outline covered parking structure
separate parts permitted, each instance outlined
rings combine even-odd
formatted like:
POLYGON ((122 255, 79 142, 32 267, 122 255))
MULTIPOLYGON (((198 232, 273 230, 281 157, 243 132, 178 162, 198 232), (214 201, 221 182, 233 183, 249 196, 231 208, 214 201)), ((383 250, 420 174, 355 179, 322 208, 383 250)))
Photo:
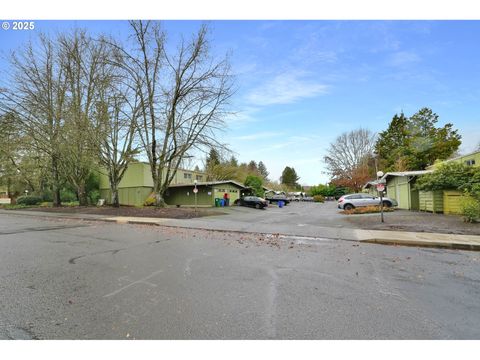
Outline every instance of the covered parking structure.
POLYGON ((398 202, 398 208, 410 210, 419 210, 420 206, 419 197, 419 191, 413 187, 418 176, 433 172, 430 170, 422 170, 420 171, 390 172, 387 172, 381 179, 386 181, 386 193, 387 197, 394 199, 398 202))
MULTIPOLYGON (((233 180, 229 180, 225 181, 198 182, 196 186, 197 190, 196 205, 200 207, 210 207, 215 206, 215 199, 223 199, 226 192, 230 200, 230 205, 234 204, 235 200, 239 199, 242 195, 246 195, 249 190, 249 188, 233 180)), ((195 192, 194 194, 195 184, 177 184, 169 186, 169 187, 165 195, 165 200, 168 205, 185 206, 191 207, 195 205, 195 192)))

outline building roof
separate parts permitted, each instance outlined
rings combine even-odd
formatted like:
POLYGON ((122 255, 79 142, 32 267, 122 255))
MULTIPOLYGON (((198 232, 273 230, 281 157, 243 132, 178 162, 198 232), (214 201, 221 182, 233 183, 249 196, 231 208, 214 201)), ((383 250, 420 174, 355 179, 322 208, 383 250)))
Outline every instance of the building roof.
POLYGON ((478 150, 476 151, 462 155, 460 155, 456 157, 449 159, 447 159, 440 162, 444 163, 442 162, 447 162, 457 160, 466 157, 474 155, 478 153, 480 153, 480 150, 478 150))
MULTIPOLYGON (((233 180, 228 180, 224 181, 219 181, 201 182, 197 182, 197 186, 209 186, 225 184, 233 184, 243 189, 246 189, 247 187, 233 180)), ((195 186, 194 182, 189 184, 174 184, 169 186, 170 188, 183 187, 191 187, 195 186)))
POLYGON ((414 171, 394 172, 387 172, 386 175, 385 173, 381 179, 384 180, 388 178, 388 177, 397 176, 401 177, 402 176, 417 176, 422 175, 433 172, 433 170, 419 170, 418 171, 414 171))
POLYGON ((471 157, 469 156, 474 156, 478 154, 480 154, 480 150, 476 150, 478 151, 471 152, 463 155, 456 156, 456 157, 440 161, 438 160, 433 164, 427 167, 427 169, 433 169, 439 165, 447 163, 452 161, 456 161, 461 159, 471 157))
POLYGON ((363 187, 363 189, 366 189, 372 186, 376 186, 378 184, 378 180, 370 180, 372 181, 368 181, 363 187))

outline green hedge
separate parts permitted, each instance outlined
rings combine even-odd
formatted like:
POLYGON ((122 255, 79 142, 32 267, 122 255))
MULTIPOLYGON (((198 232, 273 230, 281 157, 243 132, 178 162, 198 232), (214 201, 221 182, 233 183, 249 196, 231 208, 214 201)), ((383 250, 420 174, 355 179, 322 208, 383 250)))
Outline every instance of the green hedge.
POLYGON ((29 195, 27 196, 21 196, 16 199, 17 206, 18 205, 35 205, 39 204, 44 201, 43 200, 40 196, 29 195))

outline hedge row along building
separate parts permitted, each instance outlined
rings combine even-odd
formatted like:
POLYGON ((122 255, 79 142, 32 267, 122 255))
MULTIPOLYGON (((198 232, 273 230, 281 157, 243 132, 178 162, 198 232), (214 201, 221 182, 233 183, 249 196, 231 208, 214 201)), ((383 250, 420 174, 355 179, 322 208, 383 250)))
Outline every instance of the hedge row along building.
MULTIPOLYGON (((231 204, 249 189, 239 183, 232 180, 207 182, 207 176, 204 172, 181 169, 178 170, 165 195, 165 200, 168 205, 187 206, 195 206, 195 195, 193 191, 195 187, 195 181, 197 181, 197 206, 202 207, 208 207, 215 206, 215 198, 223 198, 226 192, 229 196, 231 204)), ((142 206, 147 198, 153 192, 153 181, 148 163, 137 162, 129 165, 119 185, 119 200, 121 205, 142 206)), ((101 196, 108 203, 111 198, 111 193, 108 178, 105 174, 101 174, 100 179, 100 192, 101 196)))
MULTIPOLYGON (((471 153, 443 161, 436 162, 425 170, 400 172, 390 172, 383 175, 382 180, 386 180, 386 196, 395 199, 398 203, 398 208, 402 209, 435 212, 450 214, 460 214, 460 199, 462 192, 453 190, 429 191, 421 191, 415 190, 415 183, 418 176, 433 172, 441 164, 452 162, 462 163, 469 166, 480 166, 480 151, 476 151, 471 153)), ((376 181, 370 181, 363 188, 369 192, 376 193, 375 187, 376 181)))

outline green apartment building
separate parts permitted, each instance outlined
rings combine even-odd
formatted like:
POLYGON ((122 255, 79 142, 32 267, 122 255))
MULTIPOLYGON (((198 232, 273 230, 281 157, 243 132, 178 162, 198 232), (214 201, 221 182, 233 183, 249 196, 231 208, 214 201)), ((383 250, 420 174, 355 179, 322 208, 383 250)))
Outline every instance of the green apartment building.
POLYGON ((434 170, 441 164, 443 164, 449 162, 455 162, 462 163, 469 166, 480 166, 480 151, 476 151, 471 153, 443 161, 438 161, 434 164, 428 167, 426 168, 434 170))
MULTIPOLYGON (((182 169, 178 169, 176 174, 165 195, 165 200, 168 205, 191 206, 195 206, 194 182, 197 181, 197 193, 196 200, 197 206, 215 206, 215 198, 223 198, 226 192, 230 199, 230 204, 240 197, 242 192, 246 190, 244 186, 234 181, 229 181, 207 182, 206 174, 202 172, 182 169)), ((124 175, 119 185, 119 200, 121 205, 142 206, 147 198, 153 192, 153 181, 148 163, 138 162, 130 164, 124 175)), ((111 192, 108 178, 106 174, 101 174, 100 179, 100 189, 101 197, 106 200, 107 205, 111 200, 111 192)))

